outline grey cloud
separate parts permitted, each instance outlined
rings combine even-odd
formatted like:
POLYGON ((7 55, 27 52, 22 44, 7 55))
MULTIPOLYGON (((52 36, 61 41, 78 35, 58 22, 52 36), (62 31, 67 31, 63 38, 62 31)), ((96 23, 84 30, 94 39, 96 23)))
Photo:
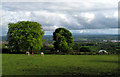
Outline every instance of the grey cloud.
POLYGON ((79 12, 77 11, 82 12, 80 11, 84 12, 83 11, 85 12, 87 11, 91 11, 106 10, 117 9, 117 6, 116 5, 112 6, 114 5, 109 5, 109 6, 105 4, 104 3, 104 7, 103 5, 102 7, 103 3, 99 3, 89 2, 82 1, 84 2, 4 2, 2 3, 3 9, 11 11, 20 11, 18 10, 27 11, 32 11, 30 10, 35 11, 43 10, 56 11, 68 11, 68 12, 72 11, 77 12, 75 11, 79 12))
MULTIPOLYGON (((90 29, 95 29, 112 28, 116 28, 118 27, 117 22, 117 18, 113 17, 110 17, 106 18, 104 14, 104 13, 108 13, 108 14, 112 11, 113 14, 116 10, 117 12, 117 7, 114 5, 107 5, 104 3, 100 3, 88 2, 88 3, 84 1, 80 2, 72 2, 74 3, 68 2, 69 3, 63 2, 59 2, 61 3, 55 2, 51 2, 53 3, 47 2, 15 2, 5 3, 7 2, 2 3, 2 11, 6 11, 9 13, 6 13, 1 17, 5 18, 9 18, 4 20, 4 25, 2 23, 2 26, 7 26, 8 23, 11 22, 15 22, 23 20, 27 20, 34 21, 38 22, 43 25, 43 29, 46 31, 53 31, 58 27, 64 27, 70 30, 90 29), (95 16, 91 19, 88 23, 88 21, 90 18, 85 15, 86 16, 82 16, 86 13, 90 13, 95 16), (26 16, 25 12, 29 12, 28 16, 26 16), (12 14, 11 12, 16 12, 16 14, 12 14), (104 6, 100 6, 103 5, 104 4, 104 6), (80 14, 84 13, 83 14, 83 15, 80 14)), ((5 27, 3 30, 4 34, 6 32, 7 28, 5 27)))

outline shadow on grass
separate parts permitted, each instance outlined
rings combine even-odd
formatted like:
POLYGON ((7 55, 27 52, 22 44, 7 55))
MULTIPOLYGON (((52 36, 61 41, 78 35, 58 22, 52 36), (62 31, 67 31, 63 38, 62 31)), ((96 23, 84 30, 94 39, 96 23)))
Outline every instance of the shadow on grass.
MULTIPOLYGON (((85 77, 99 77, 97 76, 104 77, 118 77, 118 73, 116 72, 101 72, 97 73, 96 70, 92 70, 88 69, 86 70, 80 67, 66 67, 68 68, 60 67, 52 67, 54 66, 47 68, 43 69, 45 68, 28 68, 22 69, 19 71, 24 72, 24 75, 18 75, 14 76, 10 75, 12 76, 9 75, 9 77, 48 77, 50 76, 55 77, 53 76, 57 77, 55 76, 60 77, 58 76, 67 77, 65 76, 69 77, 73 77, 74 74, 74 76, 85 77), (92 73, 90 72, 93 71, 92 73)), ((8 77, 7 75, 3 75, 5 76, 1 76, 4 77, 8 77)))
POLYGON ((105 63, 103 62, 108 63, 118 63, 116 64, 120 63, 120 61, 111 61, 99 60, 91 60, 88 62, 98 62, 105 63))

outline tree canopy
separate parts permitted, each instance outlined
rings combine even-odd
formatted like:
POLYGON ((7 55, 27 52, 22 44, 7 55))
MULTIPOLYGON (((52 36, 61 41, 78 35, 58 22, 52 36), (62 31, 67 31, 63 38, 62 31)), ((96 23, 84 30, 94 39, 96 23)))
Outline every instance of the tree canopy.
POLYGON ((8 26, 9 29, 8 30, 7 36, 8 46, 12 51, 21 51, 19 50, 26 51, 32 51, 34 49, 38 50, 42 48, 41 47, 44 45, 42 44, 43 40, 42 38, 44 34, 44 30, 43 32, 42 29, 41 24, 40 24, 36 22, 28 21, 20 21, 16 23, 9 23, 8 26))
POLYGON ((59 52, 63 51, 61 52, 66 52, 72 50, 73 40, 72 33, 68 30, 64 28, 58 28, 54 31, 56 32, 53 32, 53 40, 55 41, 54 44, 55 49, 61 51, 59 52))
POLYGON ((80 50, 80 52, 90 52, 90 49, 87 47, 81 47, 80 50))

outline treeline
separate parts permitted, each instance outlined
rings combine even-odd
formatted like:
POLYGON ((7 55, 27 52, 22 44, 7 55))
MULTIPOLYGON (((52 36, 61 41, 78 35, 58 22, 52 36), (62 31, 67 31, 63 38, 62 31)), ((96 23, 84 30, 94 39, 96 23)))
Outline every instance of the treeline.
MULTIPOLYGON (((50 43, 46 43, 47 45, 44 44, 42 48, 39 50, 34 50, 35 55, 36 54, 40 54, 40 52, 44 52, 46 54, 65 54, 80 55, 84 55, 82 54, 86 55, 84 54, 93 55, 99 54, 98 51, 101 50, 105 50, 110 54, 118 54, 120 51, 120 43, 106 42, 97 43, 95 42, 87 42, 89 43, 81 42, 76 42, 72 43, 74 44, 72 48, 74 49, 72 51, 67 53, 61 52, 57 52, 54 47, 55 46, 50 43)), ((2 51, 3 53, 7 53, 22 54, 23 53, 24 55, 25 51, 22 51, 22 50, 18 52, 18 51, 11 52, 6 46, 8 44, 3 44, 2 47, 2 51)))
POLYGON ((44 39, 43 38, 44 33, 45 33, 42 29, 42 25, 36 22, 26 21, 19 21, 21 22, 13 23, 9 23, 8 26, 7 41, 8 43, 2 45, 3 54, 4 53, 26 53, 24 52, 29 51, 31 53, 37 53, 44 52, 46 54, 78 54, 76 55, 85 54, 98 54, 98 51, 102 49, 109 51, 112 55, 113 53, 115 54, 119 51, 119 47, 118 44, 114 43, 107 43, 91 42, 73 42, 73 38, 72 33, 68 30, 64 28, 57 28, 53 34, 53 42, 49 44, 46 44, 44 39))

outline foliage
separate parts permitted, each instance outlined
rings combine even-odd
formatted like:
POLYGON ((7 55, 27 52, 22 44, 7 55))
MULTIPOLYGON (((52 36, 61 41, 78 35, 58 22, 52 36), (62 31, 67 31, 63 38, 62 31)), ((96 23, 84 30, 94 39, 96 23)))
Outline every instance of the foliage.
POLYGON ((0 49, 2 49, 2 53, 9 53, 11 51, 7 48, 7 44, 3 44, 2 42, 0 49))
POLYGON ((43 32, 42 29, 41 24, 40 24, 36 22, 28 21, 19 21, 21 22, 13 23, 9 23, 8 26, 9 24, 9 29, 7 35, 8 47, 13 51, 20 51, 20 50, 24 51, 28 50, 26 51, 32 51, 34 49, 41 49, 43 40, 42 38, 44 34, 44 30, 43 32))
POLYGON ((1 43, 1 47, 4 48, 6 48, 6 44, 1 43))
POLYGON ((94 42, 90 41, 92 42, 85 42, 77 41, 79 42, 74 42, 73 49, 74 50, 78 50, 76 51, 80 50, 81 47, 88 47, 92 53, 93 52, 98 53, 99 50, 105 50, 110 54, 115 54, 119 53, 120 46, 119 48, 120 44, 119 42, 97 42, 99 41, 94 42))
POLYGON ((65 52, 69 50, 69 48, 67 43, 64 39, 59 45, 59 47, 60 47, 62 52, 65 52))
POLYGON ((87 47, 81 47, 80 50, 80 52, 90 52, 90 49, 87 47))
POLYGON ((42 49, 40 50, 46 54, 54 54, 55 52, 55 50, 54 45, 43 45, 42 49))
POLYGON ((61 53, 61 51, 66 52, 72 49, 73 44, 73 40, 72 33, 68 30, 64 28, 58 28, 58 30, 57 28, 53 34, 53 40, 55 41, 54 44, 55 49, 60 51, 61 53))

